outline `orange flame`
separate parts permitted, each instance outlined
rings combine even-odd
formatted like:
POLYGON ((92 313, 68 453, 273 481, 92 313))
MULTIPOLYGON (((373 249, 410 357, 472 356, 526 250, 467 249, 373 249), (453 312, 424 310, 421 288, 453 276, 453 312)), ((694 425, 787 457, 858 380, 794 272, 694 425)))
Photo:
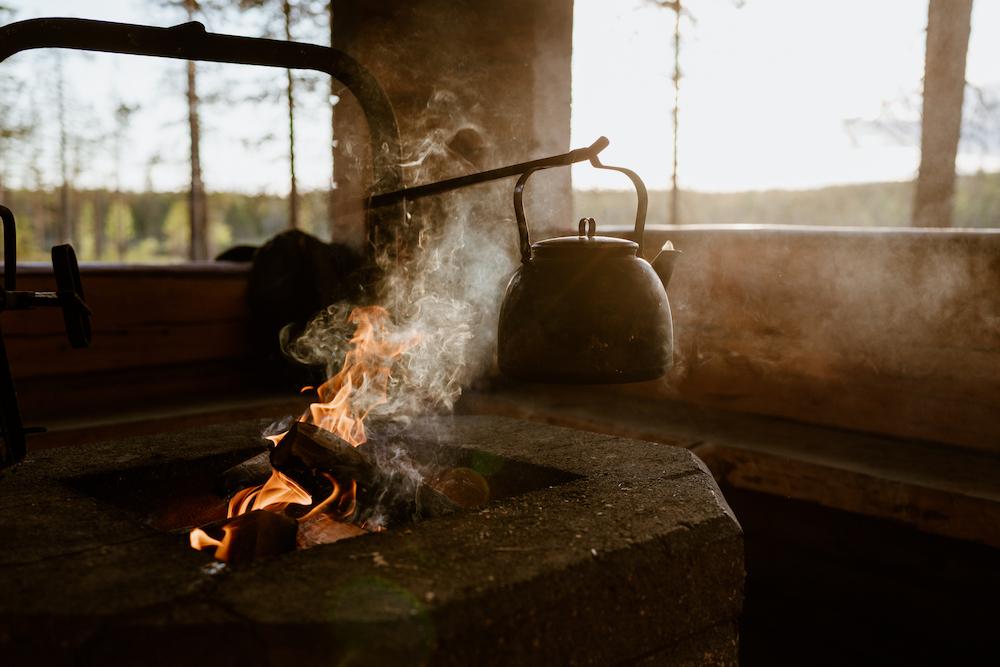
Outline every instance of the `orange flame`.
POLYGON ((396 340, 385 330, 389 312, 378 306, 355 308, 349 318, 349 322, 357 322, 357 328, 351 340, 355 347, 346 354, 343 369, 318 388, 320 402, 311 405, 309 411, 299 419, 328 430, 355 447, 367 441, 363 421, 373 408, 386 402, 390 368, 393 362, 419 342, 419 336, 414 329, 404 338, 396 340))
MULTIPOLYGON (((310 423, 333 433, 355 447, 367 441, 363 421, 373 408, 386 402, 390 368, 394 361, 420 341, 415 329, 403 337, 390 335, 386 328, 389 313, 382 307, 355 308, 348 320, 358 324, 351 342, 355 347, 346 354, 342 370, 318 388, 320 402, 312 405, 299 421, 310 423)), ((363 528, 344 522, 356 509, 357 482, 352 479, 350 488, 345 489, 329 474, 323 473, 333 485, 332 494, 299 519, 299 537, 308 532, 307 544, 326 543, 365 532, 363 528)), ((275 470, 265 484, 240 491, 230 500, 228 517, 233 518, 254 510, 265 510, 281 514, 292 503, 310 505, 313 497, 293 480, 275 470)), ((198 527, 190 533, 190 545, 197 550, 215 548, 215 559, 228 562, 232 542, 238 531, 234 525, 222 525, 223 537, 217 540, 198 527)), ((266 436, 276 444, 283 434, 266 436)))
POLYGON ((315 507, 306 515, 299 520, 303 521, 320 514, 325 514, 333 516, 340 520, 344 519, 352 514, 356 509, 357 484, 356 480, 351 480, 351 487, 349 491, 342 492, 341 485, 330 475, 324 472, 323 474, 333 485, 333 490, 329 496, 315 507))
POLYGON ((274 469, 271 476, 265 484, 245 489, 234 495, 229 504, 228 519, 250 511, 263 509, 275 512, 282 512, 286 506, 293 503, 297 504, 308 505, 312 504, 312 497, 297 483, 274 469))
POLYGON ((229 550, 234 532, 233 527, 228 525, 222 527, 224 534, 221 540, 214 539, 206 533, 200 528, 196 528, 192 530, 189 536, 191 546, 195 549, 200 551, 212 548, 216 548, 214 556, 216 559, 225 562, 229 560, 229 550))

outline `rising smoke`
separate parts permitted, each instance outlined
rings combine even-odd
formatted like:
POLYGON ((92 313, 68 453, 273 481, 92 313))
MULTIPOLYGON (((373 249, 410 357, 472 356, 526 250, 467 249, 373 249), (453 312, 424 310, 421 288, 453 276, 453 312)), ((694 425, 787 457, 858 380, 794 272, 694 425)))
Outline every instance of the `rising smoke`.
MULTIPOLYGON (((511 185, 505 181, 479 185, 409 203, 406 224, 412 247, 403 253, 378 257, 384 276, 379 287, 377 304, 387 309, 391 316, 387 336, 403 338, 415 329, 421 341, 403 353, 391 371, 387 402, 373 409, 369 416, 372 420, 404 420, 427 412, 449 412, 465 387, 490 369, 495 355, 498 314, 503 292, 516 264, 517 233, 510 200, 511 185)), ((424 183, 478 170, 484 148, 479 129, 459 121, 450 127, 432 127, 407 151, 404 166, 415 183, 424 183)), ((339 371, 355 327, 347 320, 356 304, 340 302, 320 313, 296 340, 283 339, 283 349, 291 358, 309 365, 325 365, 329 377, 339 371)), ((446 102, 447 94, 438 93, 431 105, 446 102)))

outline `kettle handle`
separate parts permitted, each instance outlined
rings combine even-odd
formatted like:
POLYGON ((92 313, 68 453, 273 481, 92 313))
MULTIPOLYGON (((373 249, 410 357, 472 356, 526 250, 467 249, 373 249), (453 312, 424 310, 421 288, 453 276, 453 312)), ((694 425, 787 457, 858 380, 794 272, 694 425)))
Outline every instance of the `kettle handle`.
POLYGON ((529 265, 532 257, 531 250, 531 246, 523 203, 523 190, 527 180, 534 172, 543 167, 536 167, 525 171, 520 177, 514 189, 514 205, 519 233, 521 260, 522 264, 529 265))
POLYGON ((648 194, 645 185, 639 176, 633 171, 626 168, 603 165, 596 154, 589 159, 592 165, 597 168, 617 171, 626 175, 632 182, 636 190, 638 196, 636 220, 633 240, 637 243, 638 247, 636 256, 644 260, 643 247, 644 225, 648 207, 648 194))
MULTIPOLYGON (((633 239, 637 245, 636 256, 644 260, 643 249, 644 225, 648 207, 648 193, 642 180, 635 172, 626 168, 603 165, 595 154, 590 160, 591 164, 597 168, 618 171, 626 175, 632 181, 638 196, 636 221, 633 239)), ((519 232, 521 259, 522 264, 528 265, 532 259, 531 246, 523 204, 523 192, 527 179, 536 171, 547 167, 535 167, 524 172, 520 177, 514 189, 514 206, 519 232)))

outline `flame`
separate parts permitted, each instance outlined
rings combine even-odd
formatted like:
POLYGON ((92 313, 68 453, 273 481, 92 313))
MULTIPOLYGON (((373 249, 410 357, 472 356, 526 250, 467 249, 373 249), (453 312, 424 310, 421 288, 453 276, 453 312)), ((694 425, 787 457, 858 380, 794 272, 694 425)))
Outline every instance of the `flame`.
POLYGON ((224 535, 221 540, 214 539, 206 533, 200 528, 196 528, 192 530, 189 536, 191 546, 195 549, 200 551, 212 548, 216 549, 214 556, 217 560, 224 561, 228 561, 229 557, 229 550, 232 538, 235 533, 234 527, 227 525, 222 527, 224 535))
MULTIPOLYGON (((299 525, 299 536, 295 539, 301 548, 328 543, 363 533, 368 531, 349 522, 348 518, 356 510, 357 481, 351 480, 349 487, 343 486, 327 473, 322 473, 334 486, 329 496, 297 521, 299 525)), ((311 496, 292 480, 274 470, 272 476, 265 484, 247 489, 234 496, 230 504, 229 518, 238 517, 250 511, 263 510, 281 514, 286 506, 292 502, 311 504, 311 496)), ((216 539, 200 528, 193 529, 189 535, 191 547, 197 550, 215 549, 214 557, 218 560, 228 562, 235 537, 240 532, 241 526, 234 522, 219 526, 223 533, 221 539, 216 539)))
POLYGON ((292 503, 306 505, 311 505, 312 497, 300 485, 274 469, 270 478, 262 485, 245 489, 234 495, 229 504, 228 518, 241 515, 247 512, 255 510, 268 510, 274 512, 282 512, 287 505, 292 503))
POLYGON ((373 408, 386 402, 390 368, 393 362, 420 341, 415 329, 401 339, 391 336, 385 328, 389 313, 380 306, 356 308, 348 319, 358 325, 351 341, 355 348, 347 352, 342 370, 318 388, 320 402, 312 404, 309 411, 299 419, 328 430, 355 447, 367 441, 363 421, 373 408))
MULTIPOLYGON (((405 336, 394 336, 387 331, 386 323, 390 314, 384 308, 373 306, 354 309, 348 320, 358 325, 351 342, 355 346, 346 354, 342 370, 317 389, 320 400, 298 419, 330 431, 355 447, 367 441, 363 421, 373 408, 386 402, 392 363, 420 341, 415 329, 405 336)), ((349 523, 348 519, 356 510, 357 482, 352 479, 349 487, 342 485, 330 475, 322 472, 333 485, 332 493, 298 520, 299 532, 297 539, 300 547, 332 542, 381 527, 367 528, 349 523)), ((289 504, 311 505, 313 501, 311 495, 292 479, 275 470, 265 484, 240 491, 230 501, 228 512, 229 520, 257 509, 282 514, 289 504)), ((197 550, 215 549, 215 559, 228 562, 232 543, 239 530, 238 526, 228 524, 221 526, 223 537, 217 540, 198 527, 190 533, 190 545, 197 550)), ((276 444, 284 434, 265 436, 276 444)))
POLYGON ((333 484, 333 490, 329 496, 315 507, 306 515, 299 520, 304 521, 320 514, 330 515, 340 520, 345 519, 355 511, 356 507, 357 483, 355 480, 351 480, 351 489, 347 492, 342 492, 341 485, 330 475, 325 472, 321 474, 333 484))

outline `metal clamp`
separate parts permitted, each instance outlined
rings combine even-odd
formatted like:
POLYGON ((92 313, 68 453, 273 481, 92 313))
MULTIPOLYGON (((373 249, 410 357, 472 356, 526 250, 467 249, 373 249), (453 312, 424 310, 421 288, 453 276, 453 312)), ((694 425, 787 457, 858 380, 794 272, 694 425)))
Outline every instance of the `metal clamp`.
MULTIPOLYGON (((3 224, 4 250, 4 287, 0 289, 0 312, 8 310, 26 310, 38 307, 61 307, 69 340, 74 349, 90 346, 92 333, 89 318, 92 312, 85 302, 77 260, 73 248, 69 244, 53 247, 51 252, 53 268, 57 285, 57 292, 16 291, 16 226, 13 214, 6 207, 0 206, 0 218, 3 224)), ((24 428, 6 350, 0 331, 0 354, 2 361, 0 368, 0 437, 4 438, 0 457, 0 467, 6 468, 22 460, 26 454, 25 434, 41 431, 45 428, 24 428)))

